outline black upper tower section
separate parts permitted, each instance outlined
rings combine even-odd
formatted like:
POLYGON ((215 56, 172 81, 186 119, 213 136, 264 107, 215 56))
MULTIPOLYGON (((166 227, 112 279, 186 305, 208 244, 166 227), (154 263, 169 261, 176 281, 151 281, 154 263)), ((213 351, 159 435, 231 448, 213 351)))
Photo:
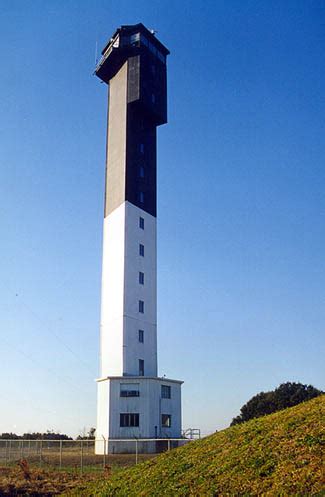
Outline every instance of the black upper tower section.
POLYGON ((127 93, 128 104, 133 104, 139 107, 156 126, 163 124, 167 122, 167 90, 166 57, 170 52, 141 22, 140 24, 122 26, 118 29, 105 47, 102 52, 102 57, 96 68, 95 73, 99 78, 108 84, 112 77, 117 73, 127 59, 128 61, 128 95, 127 93))
POLYGON ((156 167, 156 127, 167 122, 167 92, 166 59, 169 52, 142 23, 130 26, 123 26, 118 29, 102 51, 102 58, 95 70, 95 74, 110 87, 109 98, 106 181, 105 208, 105 216, 114 211, 122 202, 127 201, 156 217, 156 180, 157 176, 156 167))

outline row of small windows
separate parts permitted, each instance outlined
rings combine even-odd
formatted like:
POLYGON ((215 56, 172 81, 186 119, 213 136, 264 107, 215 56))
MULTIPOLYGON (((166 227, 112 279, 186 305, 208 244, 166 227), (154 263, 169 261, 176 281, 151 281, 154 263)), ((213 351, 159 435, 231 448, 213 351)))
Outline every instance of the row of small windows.
POLYGON ((142 34, 136 32, 134 35, 128 36, 119 37, 118 36, 113 45, 114 48, 118 48, 121 44, 122 47, 130 45, 137 46, 143 45, 147 47, 161 62, 166 63, 166 56, 153 44, 142 34))
POLYGON ((121 383, 120 386, 120 397, 138 397, 140 396, 140 392, 139 390, 140 386, 139 383, 121 383))
MULTIPOLYGON (((140 416, 139 413, 120 413, 120 427, 139 427, 140 416)), ((171 426, 171 415, 169 414, 162 414, 161 417, 161 426, 166 428, 170 428, 171 426)))
MULTIPOLYGON (((120 397, 138 397, 140 396, 139 385, 138 383, 131 383, 127 384, 121 384, 120 387, 120 397)), ((167 385, 161 385, 161 398, 166 399, 170 399, 171 397, 171 386, 167 385)), ((140 359, 139 362, 143 361, 142 368, 144 368, 144 361, 140 359)))
MULTIPOLYGON (((144 360, 140 359, 139 360, 139 376, 144 376, 144 360)), ((144 343, 144 330, 140 329, 138 331, 138 340, 140 343, 144 343)), ((139 313, 144 313, 144 301, 140 300, 139 299, 138 306, 139 313)), ((144 273, 140 271, 139 274, 139 284, 144 285, 144 273)), ((143 244, 139 244, 139 255, 143 257, 144 257, 144 246, 143 244)), ((139 227, 144 230, 144 218, 140 217, 139 220, 139 227)))
POLYGON ((120 397, 139 397, 140 395, 140 394, 139 390, 121 390, 120 393, 120 397))

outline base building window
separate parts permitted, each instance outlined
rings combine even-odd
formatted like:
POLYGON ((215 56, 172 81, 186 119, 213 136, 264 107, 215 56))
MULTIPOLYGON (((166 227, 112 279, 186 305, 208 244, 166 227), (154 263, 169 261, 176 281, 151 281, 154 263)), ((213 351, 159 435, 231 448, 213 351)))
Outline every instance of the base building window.
POLYGON ((171 387, 167 385, 161 385, 161 397, 166 399, 170 399, 171 397, 171 387))
POLYGON ((139 413, 120 413, 120 427, 138 427, 139 425, 139 413))
POLYGON ((120 384, 120 397, 139 397, 140 395, 140 385, 137 383, 122 383, 124 384, 120 384))
POLYGON ((161 419, 161 421, 162 427, 169 428, 171 427, 171 415, 167 414, 162 414, 161 419))

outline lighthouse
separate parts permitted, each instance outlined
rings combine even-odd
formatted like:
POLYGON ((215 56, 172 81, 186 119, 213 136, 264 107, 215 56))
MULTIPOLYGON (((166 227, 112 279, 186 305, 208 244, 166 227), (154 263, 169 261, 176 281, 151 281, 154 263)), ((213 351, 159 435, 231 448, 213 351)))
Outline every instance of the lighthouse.
POLYGON ((100 334, 100 376, 97 381, 98 388, 96 453, 102 453, 105 449, 100 440, 109 440, 109 451, 117 452, 128 449, 127 439, 179 438, 181 434, 181 381, 158 376, 157 357, 157 154, 157 127, 167 122, 167 76, 166 63, 169 50, 142 24, 119 27, 103 50, 101 59, 94 73, 108 85, 108 107, 103 247, 100 334), (125 444, 113 441, 126 440, 125 444))

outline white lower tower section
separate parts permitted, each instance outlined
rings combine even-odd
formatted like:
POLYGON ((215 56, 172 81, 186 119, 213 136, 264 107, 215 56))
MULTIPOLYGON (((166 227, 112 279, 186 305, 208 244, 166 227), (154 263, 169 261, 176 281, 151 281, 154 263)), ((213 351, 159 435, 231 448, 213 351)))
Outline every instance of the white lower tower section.
POLYGON ((157 376, 157 329, 156 234, 156 218, 126 201, 104 219, 101 319, 101 343, 100 348, 101 366, 101 377, 114 376, 157 376))

